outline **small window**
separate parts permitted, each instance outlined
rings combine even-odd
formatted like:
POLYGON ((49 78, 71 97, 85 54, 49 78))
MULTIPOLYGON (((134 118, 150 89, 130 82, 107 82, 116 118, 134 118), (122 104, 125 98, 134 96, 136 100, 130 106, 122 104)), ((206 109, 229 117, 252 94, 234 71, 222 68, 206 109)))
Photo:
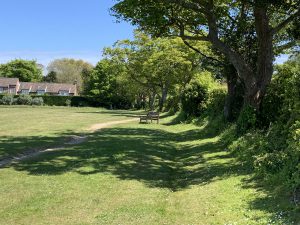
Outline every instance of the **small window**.
POLYGON ((37 93, 37 95, 44 95, 45 94, 45 90, 38 90, 37 93))
POLYGON ((59 91, 59 95, 62 96, 69 96, 69 91, 64 90, 60 90, 62 91, 59 91))
POLYGON ((0 87, 0 93, 4 93, 4 88, 2 87, 0 87))
POLYGON ((29 90, 27 89, 22 89, 21 92, 21 94, 25 94, 23 95, 28 94, 29 94, 29 90))
POLYGON ((12 94, 16 93, 16 89, 14 88, 10 88, 9 91, 10 94, 12 94))

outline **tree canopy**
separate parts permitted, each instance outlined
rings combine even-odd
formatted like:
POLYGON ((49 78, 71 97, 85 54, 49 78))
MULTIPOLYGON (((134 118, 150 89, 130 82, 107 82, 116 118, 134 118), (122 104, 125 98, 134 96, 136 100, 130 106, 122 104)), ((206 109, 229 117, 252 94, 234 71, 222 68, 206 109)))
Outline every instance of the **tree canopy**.
POLYGON ((34 82, 41 81, 43 76, 42 77, 43 70, 42 72, 42 68, 36 61, 32 60, 27 60, 17 59, 4 64, 0 65, 0 76, 4 77, 15 78, 19 78, 20 81, 25 82, 34 82))
POLYGON ((194 41, 206 41, 211 43, 213 48, 224 55, 237 71, 237 75, 244 84, 245 93, 244 102, 258 109, 271 79, 273 72, 273 65, 274 57, 285 50, 299 45, 299 22, 300 10, 299 12, 300 0, 287 1, 283 0, 275 1, 274 0, 266 1, 257 0, 251 1, 206 0, 202 1, 186 0, 142 0, 138 1, 128 0, 119 0, 112 9, 113 14, 119 19, 123 19, 131 22, 153 35, 164 36, 176 36, 180 37, 187 42, 194 41))
POLYGON ((72 83, 77 82, 79 92, 80 91, 82 90, 83 80, 83 75, 85 75, 92 70, 93 66, 85 61, 81 60, 69 59, 65 58, 63 59, 57 59, 53 61, 48 65, 47 69, 49 73, 54 72, 56 75, 56 80, 57 82, 66 83, 72 83))
MULTIPOLYGON (((180 93, 187 83, 192 79, 196 72, 201 71, 200 55, 187 47, 180 38, 153 38, 141 32, 135 32, 135 38, 133 41, 125 40, 117 42, 113 48, 105 48, 104 55, 110 63, 115 65, 115 70, 119 70, 116 74, 119 80, 121 79, 124 85, 130 86, 134 93, 142 98, 149 97, 151 108, 153 108, 157 97, 159 100, 159 104, 161 111, 165 104, 168 94, 177 92, 176 94, 180 93), (129 84, 126 80, 131 82, 129 84)), ((207 46, 199 43, 197 47, 208 54, 211 54, 207 46)))

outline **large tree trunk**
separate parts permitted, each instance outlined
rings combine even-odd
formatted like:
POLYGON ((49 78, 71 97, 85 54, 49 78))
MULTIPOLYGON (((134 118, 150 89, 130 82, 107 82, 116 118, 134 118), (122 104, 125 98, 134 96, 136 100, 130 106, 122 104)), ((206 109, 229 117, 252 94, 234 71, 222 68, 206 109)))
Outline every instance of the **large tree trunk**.
POLYGON ((226 120, 228 121, 232 121, 236 119, 241 109, 243 101, 243 86, 238 77, 238 74, 236 70, 232 64, 229 64, 225 66, 224 71, 223 71, 226 77, 227 81, 227 86, 228 92, 224 108, 224 115, 226 120))
POLYGON ((215 48, 216 48, 224 54, 236 69, 239 77, 243 82, 245 86, 244 106, 249 105, 259 110, 262 100, 266 92, 267 87, 271 80, 273 72, 273 62, 274 58, 273 47, 273 35, 269 20, 267 13, 267 9, 263 6, 255 6, 254 12, 256 29, 258 42, 258 50, 256 68, 253 68, 253 66, 248 65, 247 61, 237 52, 236 52, 219 39, 218 34, 218 29, 216 20, 215 15, 213 9, 213 4, 208 4, 206 14, 208 21, 209 31, 208 38, 215 48))
POLYGON ((249 105, 253 107, 258 110, 260 109, 260 106, 267 89, 267 86, 270 84, 273 73, 273 65, 274 57, 273 44, 272 39, 273 41, 273 36, 269 22, 269 19, 267 15, 267 10, 263 7, 256 6, 254 12, 255 16, 255 20, 256 30, 258 38, 258 55, 256 73, 251 75, 255 77, 255 83, 248 83, 250 82, 245 83, 246 87, 245 101, 245 105, 249 105))

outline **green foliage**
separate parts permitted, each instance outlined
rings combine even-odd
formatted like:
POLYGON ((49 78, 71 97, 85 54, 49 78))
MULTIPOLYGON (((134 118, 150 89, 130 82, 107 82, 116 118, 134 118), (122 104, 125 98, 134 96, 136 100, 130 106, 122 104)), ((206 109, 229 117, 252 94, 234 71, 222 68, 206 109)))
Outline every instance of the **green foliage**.
POLYGON ((69 99, 67 99, 65 103, 66 106, 70 107, 71 105, 71 100, 69 99))
POLYGON ((211 90, 209 93, 206 105, 206 115, 211 117, 213 118, 223 114, 224 107, 226 99, 227 94, 227 90, 225 88, 219 87, 211 90))
POLYGON ((43 81, 45 82, 52 83, 57 82, 57 73, 53 71, 50 71, 47 75, 43 77, 43 81))
POLYGON ((192 82, 192 83, 188 85, 183 93, 182 98, 182 109, 186 114, 188 117, 193 116, 200 116, 201 114, 204 110, 204 106, 206 99, 207 101, 208 94, 208 90, 200 84, 196 82, 192 82))
MULTIPOLYGON (((299 56, 296 56, 284 64, 277 67, 277 71, 268 90, 267 94, 262 105, 262 110, 258 115, 256 123, 263 130, 253 130, 247 134, 241 137, 230 145, 230 149, 234 152, 244 161, 252 167, 260 175, 268 178, 277 182, 282 183, 292 190, 297 190, 300 186, 300 179, 299 175, 300 169, 300 94, 299 84, 300 84, 299 56)), ((243 132, 255 124, 255 113, 251 108, 241 114, 238 124, 243 132)))
POLYGON ((90 77, 88 82, 86 82, 85 90, 85 94, 93 98, 99 99, 111 108, 126 109, 130 109, 133 101, 130 94, 131 94, 130 89, 131 88, 127 88, 127 81, 123 79, 119 79, 122 74, 122 64, 121 66, 117 64, 113 61, 108 59, 102 59, 96 66, 93 70, 90 77))
MULTIPOLYGON (((117 42, 113 48, 106 48, 104 52, 105 59, 99 63, 100 68, 95 68, 100 72, 96 75, 101 79, 93 81, 93 85, 98 85, 102 88, 96 88, 96 94, 100 95, 106 92, 110 94, 119 93, 115 96, 127 96, 133 105, 146 105, 146 100, 150 108, 159 107, 160 110, 164 110, 169 98, 175 100, 173 103, 176 105, 176 100, 180 99, 183 89, 187 83, 189 83, 196 73, 202 70, 199 63, 201 56, 190 49, 184 44, 180 38, 152 38, 148 35, 139 31, 135 31, 135 40, 125 40, 117 42), (105 91, 109 88, 113 88, 113 91, 105 91)), ((209 52, 207 44, 198 44, 197 47, 206 53, 209 52)))
POLYGON ((203 72, 198 74, 197 74, 185 88, 181 97, 182 109, 188 117, 195 116, 199 116, 205 113, 205 115, 212 113, 212 117, 214 113, 222 113, 225 101, 226 91, 212 78, 212 74, 208 72, 203 72))
POLYGON ((44 101, 42 97, 35 97, 37 98, 33 98, 31 102, 32 105, 40 106, 44 105, 44 101))
POLYGON ((42 75, 42 67, 35 61, 17 59, 12 61, 5 64, 0 65, 0 77, 19 78, 20 81, 25 82, 34 82, 41 81, 43 76, 42 75))
POLYGON ((31 105, 32 101, 32 97, 29 95, 20 95, 17 99, 17 104, 22 105, 31 105))
POLYGON ((272 81, 269 87, 266 95, 264 100, 262 104, 262 109, 260 115, 260 123, 264 126, 268 126, 268 124, 272 123, 278 120, 283 120, 288 121, 292 113, 296 111, 299 106, 300 98, 300 56, 296 56, 284 64, 276 67, 276 72, 272 81))
POLYGON ((83 88, 84 84, 83 83, 83 79, 88 79, 89 77, 90 72, 92 71, 93 67, 92 65, 82 60, 78 60, 66 58, 62 58, 64 59, 57 59, 53 61, 48 65, 47 69, 49 72, 47 79, 53 80, 55 78, 56 81, 60 83, 72 83, 76 82, 78 91, 81 92, 83 88))
POLYGON ((245 106, 244 106, 241 112, 237 121, 237 133, 238 135, 242 135, 246 133, 249 129, 255 128, 257 121, 257 113, 255 109, 249 105, 245 106))
POLYGON ((14 102, 14 96, 12 95, 5 95, 1 98, 3 99, 0 99, 0 104, 3 105, 12 105, 14 102))

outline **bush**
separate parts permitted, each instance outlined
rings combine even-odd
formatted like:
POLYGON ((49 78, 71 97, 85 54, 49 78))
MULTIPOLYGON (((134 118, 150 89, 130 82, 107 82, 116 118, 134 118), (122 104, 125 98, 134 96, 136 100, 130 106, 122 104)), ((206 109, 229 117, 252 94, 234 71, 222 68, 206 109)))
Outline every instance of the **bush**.
POLYGON ((67 99, 65 105, 66 103, 66 106, 70 107, 71 105, 71 100, 69 99, 67 99))
POLYGON ((242 110, 237 121, 237 133, 238 135, 242 135, 246 133, 249 129, 254 128, 255 128, 257 120, 257 116, 256 111, 253 107, 249 106, 245 106, 242 110))
POLYGON ((227 94, 227 90, 223 88, 216 88, 218 89, 214 89, 209 93, 208 98, 206 105, 207 110, 206 108, 207 114, 211 117, 215 117, 220 115, 221 112, 223 115, 224 107, 225 103, 227 94))
POLYGON ((248 107, 241 114, 237 123, 239 132, 243 133, 250 128, 255 127, 261 130, 253 130, 244 135, 230 145, 229 149, 237 154, 239 158, 254 168, 257 174, 287 186, 291 190, 299 190, 300 186, 300 91, 299 87, 300 81, 300 65, 296 66, 296 62, 289 61, 283 65, 277 67, 277 72, 274 76, 263 101, 260 113, 257 116, 255 110, 248 107))
POLYGON ((5 105, 12 105, 14 102, 14 96, 12 95, 4 95, 0 101, 0 104, 5 105))
POLYGON ((32 101, 32 97, 29 95, 20 95, 17 100, 17 104, 22 105, 31 105, 32 101))
POLYGON ((35 97, 37 98, 33 98, 31 103, 32 105, 41 106, 44 104, 43 98, 41 97, 35 97))

